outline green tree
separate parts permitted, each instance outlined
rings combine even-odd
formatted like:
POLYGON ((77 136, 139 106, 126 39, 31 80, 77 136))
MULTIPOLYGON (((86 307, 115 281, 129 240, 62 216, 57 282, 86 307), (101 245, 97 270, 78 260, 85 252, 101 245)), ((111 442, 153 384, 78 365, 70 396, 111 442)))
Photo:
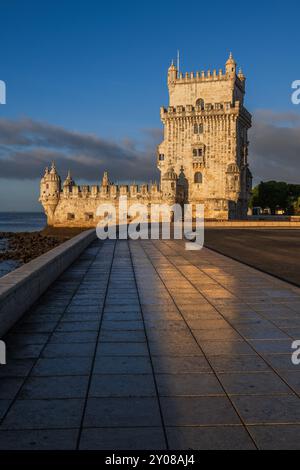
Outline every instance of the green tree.
MULTIPOLYGON (((270 181, 262 182, 257 186, 253 189, 251 201, 250 203, 252 207, 258 206, 264 208, 270 208, 272 214, 275 214, 276 209, 281 209, 287 212, 291 206, 291 192, 290 185, 284 182, 270 181)), ((292 189, 295 191, 295 188, 292 189)))

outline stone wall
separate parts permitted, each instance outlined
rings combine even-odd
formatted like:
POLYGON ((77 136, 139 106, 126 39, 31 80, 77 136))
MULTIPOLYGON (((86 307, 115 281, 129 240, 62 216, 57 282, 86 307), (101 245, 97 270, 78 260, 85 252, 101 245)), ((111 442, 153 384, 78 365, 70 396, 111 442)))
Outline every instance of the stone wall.
POLYGON ((96 234, 95 230, 89 230, 78 235, 10 273, 0 279, 0 339, 8 331, 47 289, 67 267, 71 265, 81 253, 90 243, 96 239, 96 234))

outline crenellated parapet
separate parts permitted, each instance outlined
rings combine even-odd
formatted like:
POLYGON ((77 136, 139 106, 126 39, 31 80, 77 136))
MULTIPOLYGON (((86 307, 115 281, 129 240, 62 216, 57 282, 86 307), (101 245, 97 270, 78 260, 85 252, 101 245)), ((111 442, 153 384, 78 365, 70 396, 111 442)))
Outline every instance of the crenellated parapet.
POLYGON ((160 115, 162 120, 170 118, 192 117, 196 116, 203 117, 210 115, 236 114, 239 114, 241 110, 251 118, 250 113, 243 108, 238 100, 233 104, 230 102, 224 102, 206 103, 202 105, 197 105, 193 106, 192 104, 172 106, 167 107, 169 108, 161 107, 160 110, 160 115))
POLYGON ((176 85, 184 85, 189 84, 189 85, 205 83, 212 82, 217 82, 231 80, 236 81, 238 86, 244 89, 246 78, 241 69, 236 74, 236 63, 231 53, 225 65, 225 69, 220 68, 218 69, 187 72, 179 72, 176 66, 172 63, 168 70, 168 85, 172 87, 176 85))
POLYGON ((161 197, 161 191, 159 185, 155 183, 138 185, 134 184, 127 185, 125 184, 118 185, 113 183, 110 183, 104 186, 102 185, 74 185, 71 187, 64 187, 60 194, 60 199, 95 199, 104 200, 117 199, 122 196, 126 196, 132 199, 142 199, 156 197, 161 197))
MULTIPOLYGON (((77 185, 69 172, 61 188, 61 180, 53 163, 50 172, 47 168, 40 184, 40 200, 47 216, 48 225, 61 226, 95 226, 97 219, 97 208, 102 204, 110 204, 117 206, 122 198, 126 198, 129 204, 141 203, 147 205, 166 202, 166 195, 162 189, 157 183, 141 184, 116 184, 110 181, 107 173, 105 171, 100 185, 77 185)), ((175 203, 176 190, 171 198, 168 196, 168 200, 171 204, 175 203)))

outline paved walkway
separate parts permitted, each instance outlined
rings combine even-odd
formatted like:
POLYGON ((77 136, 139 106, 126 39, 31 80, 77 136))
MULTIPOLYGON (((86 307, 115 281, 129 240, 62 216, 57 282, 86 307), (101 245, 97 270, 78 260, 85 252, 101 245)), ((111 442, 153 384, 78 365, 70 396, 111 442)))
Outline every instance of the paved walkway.
POLYGON ((291 341, 300 337, 300 289, 287 284, 207 249, 197 252, 185 251, 182 241, 108 241, 103 244, 97 241, 65 272, 6 338, 9 351, 8 364, 0 367, 0 449, 209 449, 300 448, 300 367, 291 363, 291 341))

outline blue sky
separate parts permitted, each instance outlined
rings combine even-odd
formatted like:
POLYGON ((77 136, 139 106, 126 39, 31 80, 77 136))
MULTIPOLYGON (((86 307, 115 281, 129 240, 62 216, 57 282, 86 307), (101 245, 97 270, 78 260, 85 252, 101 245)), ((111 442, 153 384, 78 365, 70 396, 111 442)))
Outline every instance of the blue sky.
MULTIPOLYGON (((171 60, 180 48, 182 71, 188 71, 223 67, 230 50, 247 77, 246 107, 255 115, 258 110, 267 110, 267 126, 285 127, 283 112, 293 116, 296 143, 299 126, 300 107, 291 103, 291 82, 300 78, 299 61, 299 31, 300 3, 261 1, 246 2, 158 1, 122 1, 106 2, 90 0, 59 0, 45 1, 1 0, 0 7, 1 20, 0 37, 0 79, 5 81, 7 86, 7 104, 0 106, 0 119, 10 122, 25 119, 84 134, 92 134, 105 141, 149 154, 151 147, 150 134, 160 128, 159 107, 167 104, 166 72, 171 60)), ((25 174, 15 177, 0 174, 0 210, 24 210, 39 209, 37 198, 38 180, 25 174), (6 190, 14 188, 11 198, 7 199, 6 190)), ((258 180, 266 174, 258 165, 258 180)), ((1 155, 2 144, 0 131, 0 159, 7 158, 1 155)), ((282 172, 275 161, 279 179, 282 172)), ((269 158, 264 155, 256 155, 256 159, 269 158)), ((99 165, 99 178, 104 168, 99 165)))

